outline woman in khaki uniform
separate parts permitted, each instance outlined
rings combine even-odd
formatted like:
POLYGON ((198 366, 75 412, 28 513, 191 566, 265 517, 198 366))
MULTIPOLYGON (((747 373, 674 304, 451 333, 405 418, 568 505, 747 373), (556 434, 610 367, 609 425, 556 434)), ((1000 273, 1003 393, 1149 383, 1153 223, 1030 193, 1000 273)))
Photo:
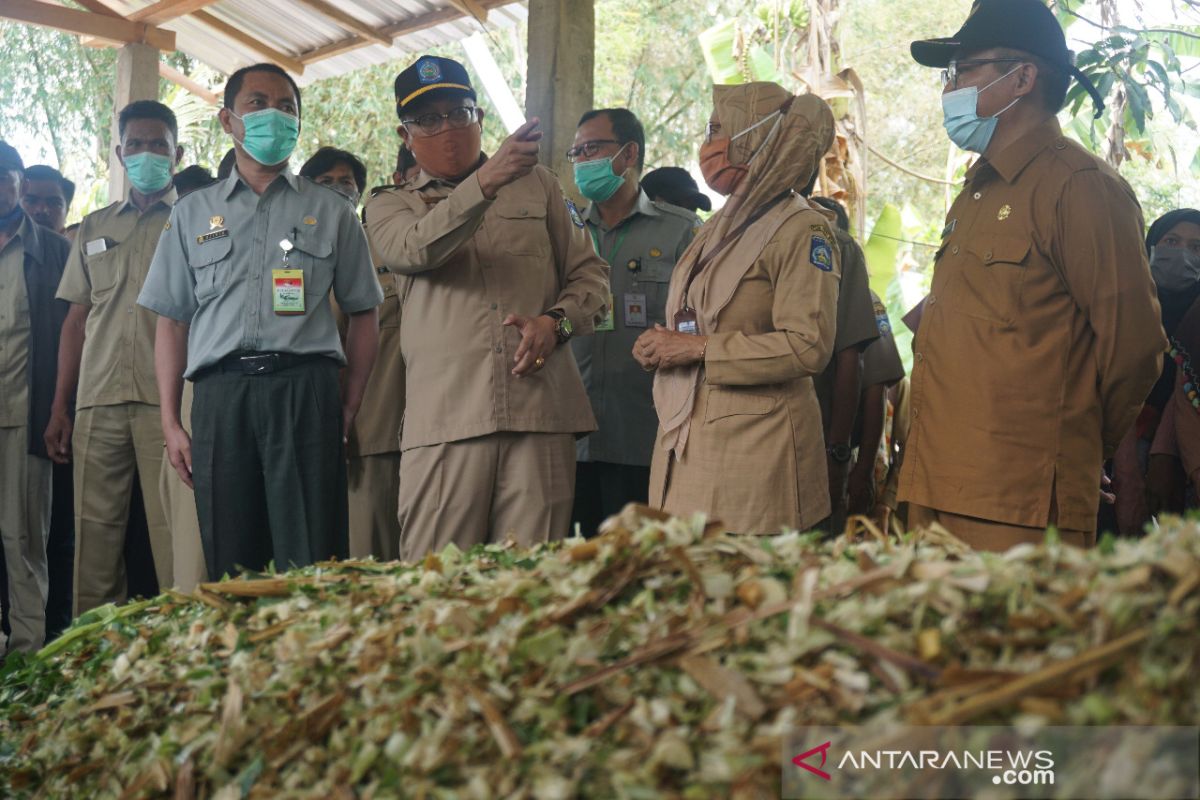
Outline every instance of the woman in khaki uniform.
POLYGON ((646 332, 635 344, 634 356, 644 368, 657 370, 653 395, 660 424, 651 470, 650 504, 679 515, 702 511, 739 533, 771 533, 787 528, 810 529, 830 514, 821 414, 811 378, 828 363, 834 340, 840 273, 830 219, 800 196, 833 141, 833 117, 826 103, 813 95, 795 96, 771 82, 714 87, 714 114, 700 160, 707 183, 730 198, 700 231, 674 270, 667 306, 668 326, 646 332))

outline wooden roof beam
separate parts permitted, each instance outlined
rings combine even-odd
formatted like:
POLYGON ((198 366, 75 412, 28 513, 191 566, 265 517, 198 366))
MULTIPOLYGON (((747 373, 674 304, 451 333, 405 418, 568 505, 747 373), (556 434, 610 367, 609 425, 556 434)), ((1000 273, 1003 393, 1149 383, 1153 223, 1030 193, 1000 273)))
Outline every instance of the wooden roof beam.
POLYGON ((297 0, 302 4, 314 10, 362 38, 374 43, 390 46, 391 40, 382 35, 379 30, 353 17, 325 0, 297 0))
POLYGON ((192 18, 213 28, 227 37, 234 40, 280 66, 297 75, 303 74, 305 67, 304 63, 297 59, 273 48, 234 26, 214 16, 206 11, 197 11, 192 14, 192 18))
MULTIPOLYGON (((457 6, 426 13, 385 27, 380 32, 391 42, 400 37, 462 18, 466 16, 457 6)), ((300 54, 299 58, 305 64, 309 64, 356 50, 375 43, 360 36, 356 35, 300 54)), ((515 0, 472 0, 484 13, 491 9, 512 3, 515 0)))
POLYGON ((466 16, 474 18, 481 22, 486 22, 488 15, 488 9, 484 8, 477 0, 446 0, 453 6, 461 11, 465 17, 466 16))
POLYGON ((116 16, 79 10, 37 0, 5 0, 0 7, 0 18, 57 30, 81 36, 90 36, 117 43, 143 43, 167 52, 176 50, 175 32, 159 28, 149 24, 127 20, 116 16))
POLYGON ((160 0, 154 3, 130 14, 128 18, 132 20, 154 24, 161 24, 185 15, 191 14, 213 4, 217 0, 160 0))
POLYGON ((221 100, 215 92, 202 85, 197 81, 165 63, 159 62, 158 67, 159 76, 177 85, 211 105, 217 106, 221 105, 221 100))

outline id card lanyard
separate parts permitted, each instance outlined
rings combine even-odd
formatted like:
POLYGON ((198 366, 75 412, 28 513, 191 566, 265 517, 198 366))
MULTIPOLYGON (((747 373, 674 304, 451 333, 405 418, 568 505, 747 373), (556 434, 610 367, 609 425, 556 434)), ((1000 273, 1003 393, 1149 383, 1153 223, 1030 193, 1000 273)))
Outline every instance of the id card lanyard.
MULTIPOLYGON (((605 317, 594 329, 598 332, 612 332, 615 328, 614 322, 615 310, 613 293, 609 293, 608 313, 605 317)), ((620 233, 614 245, 605 261, 611 266, 616 255, 620 249, 628 232, 628 228, 626 226, 620 233)), ((597 255, 602 257, 600 242, 595 228, 589 225, 588 229, 597 255)))
POLYGON ((305 313, 305 299, 303 270, 293 269, 290 264, 290 253, 294 248, 293 242, 286 238, 280 241, 279 246, 283 253, 281 268, 272 269, 273 310, 276 315, 301 315, 305 313))

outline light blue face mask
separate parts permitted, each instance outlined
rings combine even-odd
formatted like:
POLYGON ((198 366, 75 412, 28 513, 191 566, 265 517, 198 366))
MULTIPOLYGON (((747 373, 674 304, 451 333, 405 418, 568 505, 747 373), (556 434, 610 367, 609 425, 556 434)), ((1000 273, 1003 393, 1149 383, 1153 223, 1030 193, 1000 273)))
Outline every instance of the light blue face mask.
POLYGON ((265 166, 275 166, 287 160, 294 150, 298 140, 299 120, 296 116, 271 108, 247 113, 240 117, 231 111, 232 116, 242 121, 245 129, 242 147, 251 158, 265 166))
POLYGON ((124 162, 126 173, 133 188, 144 195, 154 194, 166 188, 171 180, 172 159, 166 156, 151 152, 143 152, 124 157, 124 162))
POLYGON ((971 86, 942 94, 942 104, 944 116, 944 127, 951 141, 961 149, 982 154, 986 149, 992 138, 998 123, 998 117, 1022 99, 1018 97, 994 116, 983 118, 977 114, 978 95, 1021 68, 1019 66, 981 88, 971 86))

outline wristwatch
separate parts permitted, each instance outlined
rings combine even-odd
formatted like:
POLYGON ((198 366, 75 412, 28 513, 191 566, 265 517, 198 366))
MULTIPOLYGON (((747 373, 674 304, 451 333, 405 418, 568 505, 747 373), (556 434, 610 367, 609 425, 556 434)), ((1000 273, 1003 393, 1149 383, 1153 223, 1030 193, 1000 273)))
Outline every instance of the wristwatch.
POLYGON ((544 315, 549 317, 555 321, 555 332, 559 344, 564 343, 570 339, 573 334, 573 327, 570 321, 563 312, 554 309, 544 312, 544 315))
POLYGON ((847 444, 839 444, 830 445, 826 449, 827 453, 835 463, 844 464, 850 461, 852 454, 852 450, 847 444))

